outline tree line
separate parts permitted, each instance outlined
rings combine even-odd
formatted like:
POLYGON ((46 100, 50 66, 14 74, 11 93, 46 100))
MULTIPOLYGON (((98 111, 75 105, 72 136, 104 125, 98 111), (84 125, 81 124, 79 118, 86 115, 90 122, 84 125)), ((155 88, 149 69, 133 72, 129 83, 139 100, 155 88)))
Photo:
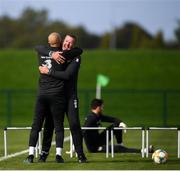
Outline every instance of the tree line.
POLYGON ((125 23, 122 27, 118 27, 114 28, 111 32, 107 32, 101 35, 94 34, 88 33, 83 26, 72 27, 63 22, 58 20, 50 21, 48 18, 48 12, 45 10, 40 10, 38 11, 31 8, 26 8, 22 13, 20 17, 16 19, 10 17, 6 15, 0 17, 0 48, 32 48, 38 44, 45 44, 47 41, 47 37, 51 32, 56 31, 60 33, 63 36, 68 33, 76 35, 78 38, 78 46, 89 49, 98 48, 107 49, 111 48, 118 49, 141 48, 171 48, 175 49, 180 48, 180 20, 177 21, 178 25, 174 32, 175 36, 177 40, 172 42, 167 42, 164 40, 163 31, 157 31, 156 35, 152 35, 144 29, 135 23, 129 22, 125 23))

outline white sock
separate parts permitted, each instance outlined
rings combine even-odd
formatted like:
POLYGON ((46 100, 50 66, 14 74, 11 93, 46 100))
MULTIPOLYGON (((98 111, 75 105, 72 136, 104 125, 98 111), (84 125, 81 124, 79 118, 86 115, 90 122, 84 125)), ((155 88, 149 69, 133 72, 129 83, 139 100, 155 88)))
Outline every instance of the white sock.
POLYGON ((145 148, 143 149, 145 150, 141 149, 141 153, 144 153, 142 152, 146 153, 147 151, 147 149, 145 148))
POLYGON ((31 146, 29 146, 29 155, 34 155, 34 153, 35 147, 31 146))
POLYGON ((56 149, 56 155, 60 155, 61 157, 62 153, 62 148, 58 147, 56 149))

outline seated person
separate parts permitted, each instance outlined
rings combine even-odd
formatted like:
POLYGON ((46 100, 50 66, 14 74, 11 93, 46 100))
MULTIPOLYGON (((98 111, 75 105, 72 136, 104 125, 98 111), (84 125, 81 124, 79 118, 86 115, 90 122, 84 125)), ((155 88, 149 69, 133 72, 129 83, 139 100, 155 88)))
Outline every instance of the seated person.
MULTIPOLYGON (((125 128, 126 126, 126 124, 119 119, 117 118, 105 115, 102 113, 104 104, 103 105, 103 100, 99 99, 93 99, 91 103, 91 111, 90 113, 85 119, 84 127, 97 127, 101 126, 101 122, 106 122, 113 123, 106 129, 110 130, 114 127, 121 127, 125 128)), ((101 132, 98 130, 83 130, 83 134, 86 146, 87 146, 88 151, 92 153, 99 152, 106 152, 106 130, 101 131, 101 132)), ((114 152, 119 152, 126 153, 124 152, 131 153, 141 153, 142 151, 141 149, 129 148, 128 148, 123 145, 122 134, 122 130, 114 130, 114 134, 117 141, 117 144, 114 145, 114 152)), ((148 151, 152 153, 154 151, 152 145, 151 144, 148 151)), ((111 140, 110 131, 109 132, 109 141, 111 140)), ((111 150, 110 146, 109 149, 110 150, 111 150)))

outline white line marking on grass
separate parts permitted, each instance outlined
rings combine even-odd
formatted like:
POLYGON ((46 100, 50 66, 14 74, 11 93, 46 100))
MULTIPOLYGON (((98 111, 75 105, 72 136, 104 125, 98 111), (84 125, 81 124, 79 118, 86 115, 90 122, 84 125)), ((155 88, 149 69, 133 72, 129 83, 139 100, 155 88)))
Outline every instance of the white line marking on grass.
MULTIPOLYGON (((0 157, 0 161, 6 160, 10 158, 18 156, 23 154, 28 153, 29 149, 27 149, 25 150, 11 154, 10 154, 5 157, 0 157)), ((66 142, 70 140, 70 137, 69 136, 64 138, 64 142, 66 142)), ((55 145, 56 144, 54 140, 52 143, 52 145, 55 145)))
POLYGON ((14 157, 24 154, 28 152, 28 148, 27 150, 25 150, 18 152, 8 155, 5 157, 1 157, 0 160, 1 161, 14 157))

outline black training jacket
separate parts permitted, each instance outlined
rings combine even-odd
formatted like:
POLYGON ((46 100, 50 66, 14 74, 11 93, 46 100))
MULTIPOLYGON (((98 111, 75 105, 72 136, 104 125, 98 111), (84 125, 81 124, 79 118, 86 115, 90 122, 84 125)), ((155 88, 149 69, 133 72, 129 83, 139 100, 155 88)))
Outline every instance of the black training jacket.
POLYGON ((77 85, 78 79, 78 74, 81 62, 81 57, 79 56, 77 57, 76 57, 71 61, 68 62, 66 66, 66 69, 63 71, 59 71, 52 69, 49 73, 49 75, 56 78, 65 80, 65 88, 66 96, 68 99, 71 98, 77 98, 77 89, 78 83, 77 85))
MULTIPOLYGON (((63 64, 59 64, 49 56, 49 52, 52 51, 62 51, 60 50, 62 49, 48 46, 36 46, 35 48, 38 53, 39 61, 39 66, 44 64, 47 65, 50 70, 51 71, 55 71, 59 72, 60 71, 64 71, 68 64, 73 58, 75 56, 81 55, 82 51, 80 48, 75 48, 71 50, 67 51, 64 51, 62 55, 67 59, 67 62, 63 64)), ((52 75, 40 74, 39 83, 39 94, 43 95, 44 94, 58 94, 59 92, 63 92, 65 89, 64 85, 64 81, 65 80, 54 77, 50 76, 52 75)))

